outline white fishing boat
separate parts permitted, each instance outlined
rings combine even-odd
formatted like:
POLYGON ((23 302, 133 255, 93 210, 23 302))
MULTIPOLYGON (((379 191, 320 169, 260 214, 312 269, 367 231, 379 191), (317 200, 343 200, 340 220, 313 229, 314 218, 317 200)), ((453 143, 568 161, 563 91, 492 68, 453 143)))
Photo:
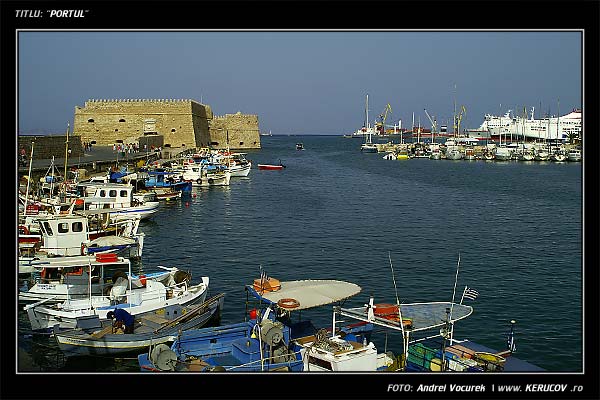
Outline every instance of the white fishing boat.
POLYGON ((568 161, 573 162, 577 162, 581 161, 582 158, 581 151, 578 149, 573 148, 568 151, 567 156, 568 161))
POLYGON ((512 157, 512 153, 513 153, 512 149, 506 146, 499 146, 495 148, 494 157, 494 159, 498 161, 506 161, 511 159, 512 157))
POLYGON ((118 183, 109 183, 86 182, 77 184, 77 196, 84 201, 84 209, 89 210, 110 209, 111 218, 120 217, 139 216, 142 220, 150 218, 158 211, 160 204, 158 201, 145 202, 134 199, 134 186, 128 184, 118 183))
POLYGON ((447 140, 445 143, 446 148, 445 153, 445 158, 448 160, 458 160, 463 159, 464 155, 464 154, 461 149, 460 146, 458 146, 454 140, 447 140))
POLYGON ((228 153, 224 155, 223 162, 228 168, 232 177, 245 177, 249 175, 252 166, 252 162, 246 158, 246 153, 228 153))
POLYGON ((550 156, 550 160, 556 162, 562 162, 567 161, 567 152, 563 149, 561 148, 557 148, 550 156))
POLYGON ((111 254, 98 254, 94 256, 49 257, 40 257, 33 259, 19 259, 19 268, 29 268, 33 276, 31 282, 20 288, 18 298, 19 302, 31 303, 41 301, 48 303, 58 303, 73 299, 88 299, 90 292, 94 295, 100 295, 120 277, 131 279, 132 288, 143 287, 142 281, 157 280, 168 286, 174 284, 185 273, 175 268, 161 268, 155 272, 144 274, 139 276, 128 274, 129 263, 127 259, 111 254))
POLYGON ((441 158, 441 152, 439 144, 435 143, 431 143, 430 146, 430 151, 429 158, 433 160, 440 160, 441 158))
POLYGON ((200 162, 201 163, 192 163, 184 164, 183 171, 183 179, 192 183, 192 186, 197 187, 226 186, 230 184, 231 173, 225 165, 221 164, 217 164, 200 162))
MULTIPOLYGON (((97 318, 106 319, 108 311, 118 308, 124 308, 133 316, 156 311, 158 309, 174 305, 189 305, 199 303, 205 300, 209 282, 209 278, 205 276, 201 278, 201 282, 193 285, 189 283, 189 274, 184 274, 188 276, 178 282, 165 284, 155 280, 139 279, 143 286, 138 288, 134 287, 132 280, 125 277, 119 277, 110 288, 104 288, 101 295, 89 294, 87 298, 77 299, 69 299, 61 303, 51 304, 44 300, 24 306, 33 331, 51 331, 57 324, 59 329, 72 329, 82 325, 84 320, 97 318)), ((131 276, 131 263, 127 260, 129 265, 128 276, 131 276)), ((87 293, 93 293, 89 288, 87 293)))
POLYGON ((145 233, 137 233, 140 221, 139 215, 128 218, 110 219, 108 210, 94 210, 90 211, 74 211, 74 213, 63 214, 32 215, 27 217, 23 225, 19 225, 19 274, 24 274, 32 272, 21 263, 22 258, 39 259, 76 256, 102 252, 106 253, 111 252, 127 258, 140 258, 142 254, 145 233), (26 240, 32 237, 38 237, 35 241, 26 240), (31 234, 35 227, 35 234, 31 234))

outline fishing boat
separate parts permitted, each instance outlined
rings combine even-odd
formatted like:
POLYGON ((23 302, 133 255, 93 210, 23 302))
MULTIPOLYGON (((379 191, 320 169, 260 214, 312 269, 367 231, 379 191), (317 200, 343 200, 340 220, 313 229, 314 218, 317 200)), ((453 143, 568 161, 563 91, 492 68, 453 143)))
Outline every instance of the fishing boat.
POLYGON ((166 192, 170 193, 174 191, 185 193, 190 193, 192 189, 191 183, 182 179, 181 173, 180 173, 162 168, 156 169, 143 169, 138 172, 137 179, 143 181, 144 187, 157 193, 157 198, 160 193, 166 192))
POLYGON ((159 313, 157 311, 141 315, 134 319, 133 333, 126 334, 113 326, 113 321, 109 319, 101 320, 98 316, 85 322, 81 327, 66 331, 54 330, 54 336, 59 348, 66 357, 81 356, 110 356, 131 353, 138 354, 151 346, 173 342, 179 333, 194 328, 199 328, 220 316, 224 301, 224 294, 220 293, 200 304, 188 306, 176 305, 167 307, 159 313))
POLYGON ((170 281, 166 283, 140 276, 139 280, 142 286, 136 288, 133 279, 127 279, 127 276, 132 276, 131 269, 131 263, 128 259, 128 274, 119 278, 102 288, 102 294, 98 295, 92 294, 91 283, 89 280, 88 294, 86 298, 71 299, 55 304, 48 304, 48 299, 29 304, 24 307, 33 331, 50 331, 54 325, 59 325, 60 330, 76 328, 81 321, 97 318, 105 319, 108 312, 116 307, 125 309, 132 315, 138 315, 155 311, 173 305, 190 305, 202 302, 205 300, 209 282, 209 277, 201 277, 201 282, 197 284, 190 284, 191 275, 183 271, 175 271, 174 278, 175 282, 170 281))
POLYGON ((303 143, 296 143, 296 150, 304 150, 304 148, 303 143))
POLYGON ((252 161, 245 157, 247 153, 234 153, 224 152, 221 162, 227 166, 231 174, 231 177, 245 177, 249 175, 252 165, 252 161))
POLYGON ((499 146, 495 148, 494 157, 495 161, 506 161, 511 159, 512 158, 512 154, 513 152, 511 148, 506 146, 499 146))
POLYGON ((568 161, 573 162, 577 162, 581 161, 582 158, 581 151, 578 149, 573 148, 568 151, 567 156, 568 161))
POLYGON ((435 143, 431 143, 430 146, 430 151, 429 158, 433 160, 440 160, 441 158, 441 152, 439 144, 435 143))
MULTIPOLYGON (((213 328, 192 329, 181 333, 169 348, 165 346, 137 355, 141 371, 263 371, 286 370, 293 371, 316 370, 318 361, 309 350, 310 346, 306 338, 314 338, 319 332, 310 321, 299 317, 301 311, 342 301, 361 292, 360 286, 348 282, 329 280, 280 281, 276 279, 266 277, 262 279, 255 279, 252 285, 246 285, 247 295, 258 301, 261 307, 250 310, 250 320, 213 328), (298 320, 294 322, 291 313, 298 314, 298 320)), ((366 363, 357 364, 358 357, 364 359, 365 353, 373 354, 374 345, 366 346, 358 345, 355 350, 337 354, 339 360, 335 370, 364 370, 366 363), (352 368, 348 362, 349 354, 354 354, 352 368)))
POLYGON ((447 140, 445 144, 446 148, 445 154, 445 158, 448 160, 458 160, 463 159, 464 155, 460 147, 456 144, 454 140, 447 140))
POLYGON ((286 166, 282 164, 281 160, 279 160, 279 164, 258 164, 258 168, 261 170, 282 170, 287 167, 286 166))
POLYGON ((139 216, 142 220, 150 218, 158 211, 160 204, 158 201, 143 202, 134 199, 135 186, 129 184, 117 183, 84 182, 78 184, 76 189, 78 197, 84 201, 84 210, 89 210, 110 209, 111 218, 135 215, 139 216))
MULTIPOLYGON (((454 335, 456 323, 472 315, 473 307, 463 303, 467 300, 473 301, 478 297, 479 292, 465 285, 460 300, 456 302, 460 260, 459 254, 454 286, 450 301, 408 302, 400 302, 394 277, 395 303, 376 303, 372 294, 368 302, 362 306, 345 308, 341 307, 334 308, 333 325, 332 331, 336 332, 335 322, 347 317, 361 323, 370 324, 383 329, 387 343, 388 333, 400 333, 403 353, 395 359, 391 368, 396 368, 401 371, 416 372, 458 372, 543 371, 542 368, 518 359, 512 356, 516 349, 514 338, 514 328, 515 320, 511 321, 511 328, 507 338, 505 350, 497 351, 467 339, 457 340, 454 335)), ((394 272, 390 256, 390 265, 393 278, 394 272)))
POLYGON ((550 156, 550 160, 556 162, 563 162, 567 160, 567 154, 565 150, 561 148, 557 148, 550 156))
POLYGON ((169 190, 170 191, 166 191, 156 192, 156 198, 159 200, 168 201, 181 199, 182 197, 183 191, 169 190))
POLYGON ((454 324, 470 316, 473 312, 473 307, 462 303, 470 288, 466 287, 460 302, 448 301, 405 303, 393 305, 397 318, 386 318, 377 313, 378 306, 371 297, 367 305, 360 307, 334 309, 334 321, 343 318, 350 318, 384 328, 388 332, 399 332, 402 338, 404 353, 394 361, 403 371, 422 372, 476 372, 495 371, 518 372, 543 371, 543 369, 513 356, 514 347, 514 320, 509 334, 507 349, 498 351, 466 339, 461 340, 454 338, 454 324), (403 323, 398 323, 401 318, 403 323))
POLYGON ((24 274, 32 272, 23 268, 21 261, 34 259, 43 260, 49 258, 78 256, 98 252, 111 252, 127 258, 139 258, 142 254, 145 233, 138 233, 140 218, 135 216, 125 219, 111 220, 109 216, 109 210, 95 210, 90 212, 76 211, 72 213, 61 215, 50 214, 44 215, 28 216, 23 225, 19 225, 19 273, 24 274), (30 241, 29 238, 38 238, 34 241, 30 241), (100 217, 103 221, 97 221, 100 217))
POLYGON ((227 166, 219 163, 213 163, 204 159, 198 163, 188 163, 183 165, 183 179, 191 183, 193 187, 228 186, 230 183, 231 173, 228 169, 227 166))

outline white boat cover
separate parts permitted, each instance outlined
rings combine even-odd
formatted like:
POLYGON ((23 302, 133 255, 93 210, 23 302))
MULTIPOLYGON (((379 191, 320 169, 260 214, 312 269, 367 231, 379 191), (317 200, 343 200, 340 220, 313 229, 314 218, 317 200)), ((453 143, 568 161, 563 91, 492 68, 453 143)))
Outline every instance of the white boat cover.
POLYGON ((124 237, 118 236, 114 236, 105 236, 99 237, 95 239, 90 242, 89 246, 96 246, 100 247, 111 246, 130 245, 136 243, 135 239, 131 238, 124 237))
POLYGON ((266 292, 262 294, 262 298, 274 303, 282 299, 294 299, 299 302, 299 306, 287 310, 294 311, 312 308, 329 304, 349 298, 361 292, 361 287, 353 283, 334 280, 302 280, 298 281, 293 281, 281 282, 281 289, 271 292, 266 292))
MULTIPOLYGON (((447 318, 446 309, 451 309, 451 314, 450 321, 454 322, 467 317, 472 314, 473 310, 472 306, 448 302, 430 302, 426 303, 419 303, 401 304, 401 314, 403 319, 412 319, 412 327, 411 331, 421 331, 441 327, 444 325, 447 318)), ((368 307, 358 307, 356 308, 340 308, 340 314, 363 321, 368 321, 368 307)), ((401 330, 399 323, 379 317, 375 317, 371 322, 375 324, 397 330, 401 330)))

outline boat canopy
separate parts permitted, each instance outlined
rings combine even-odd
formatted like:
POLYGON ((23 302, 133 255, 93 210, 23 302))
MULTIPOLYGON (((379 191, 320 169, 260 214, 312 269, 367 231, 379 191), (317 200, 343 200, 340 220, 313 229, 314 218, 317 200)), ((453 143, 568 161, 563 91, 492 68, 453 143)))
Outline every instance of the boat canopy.
POLYGON ((296 281, 281 282, 281 287, 279 290, 266 292, 259 294, 252 285, 247 285, 248 290, 257 298, 271 303, 276 303, 281 300, 292 299, 298 301, 299 305, 290 311, 302 310, 321 306, 344 300, 361 292, 361 287, 353 283, 335 280, 302 280, 296 281))
MULTIPOLYGON (((417 303, 401 304, 400 307, 402 318, 412 320, 412 332, 428 330, 444 326, 447 316, 446 309, 452 310, 449 319, 450 323, 463 319, 472 314, 474 308, 466 305, 448 302, 428 302, 426 303, 417 303)), ((363 306, 355 308, 340 308, 340 314, 358 320, 371 322, 374 324, 401 331, 402 329, 398 322, 374 316, 370 321, 368 317, 368 307, 363 306)))

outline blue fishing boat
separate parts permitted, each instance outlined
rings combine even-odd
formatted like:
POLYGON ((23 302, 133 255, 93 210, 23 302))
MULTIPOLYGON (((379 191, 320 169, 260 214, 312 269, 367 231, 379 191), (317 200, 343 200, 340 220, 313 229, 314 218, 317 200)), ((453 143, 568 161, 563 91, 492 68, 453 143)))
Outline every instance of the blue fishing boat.
MULTIPOLYGON (((315 280, 280 282, 273 278, 266 278, 246 286, 247 294, 253 296, 259 303, 259 308, 250 310, 248 321, 216 327, 189 330, 181 333, 171 346, 157 346, 137 356, 141 371, 273 371, 277 370, 300 371, 316 368, 312 361, 304 358, 304 348, 298 345, 296 341, 322 335, 309 320, 300 320, 293 322, 291 312, 317 307, 341 301, 360 292, 360 286, 351 283, 332 280, 315 280)), ((375 353, 372 343, 357 351, 375 353)), ((365 324, 358 327, 363 331, 373 327, 365 324)), ((342 350, 347 355, 353 353, 347 349, 342 350)), ((347 330, 347 334, 351 335, 351 330, 347 330)), ((357 347, 363 347, 358 342, 357 347)))
POLYGON ((180 191, 184 193, 191 193, 192 189, 192 183, 181 179, 181 175, 176 174, 172 172, 158 169, 150 169, 148 170, 139 172, 139 177, 143 179, 145 189, 150 190, 176 191, 180 191))

